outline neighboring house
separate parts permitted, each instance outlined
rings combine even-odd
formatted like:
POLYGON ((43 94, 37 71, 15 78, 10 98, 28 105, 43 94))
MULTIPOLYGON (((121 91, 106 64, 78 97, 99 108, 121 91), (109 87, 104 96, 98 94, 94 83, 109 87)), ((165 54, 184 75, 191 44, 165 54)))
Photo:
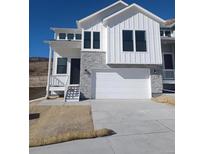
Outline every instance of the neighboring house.
POLYGON ((175 20, 173 19, 169 20, 167 20, 164 25, 161 25, 161 32, 160 30, 161 40, 162 51, 163 61, 163 86, 164 92, 170 92, 175 91, 175 20))
POLYGON ((129 5, 122 1, 118 1, 105 8, 78 21, 77 22, 77 29, 65 28, 51 28, 54 32, 54 40, 46 41, 49 44, 50 50, 47 93, 48 95, 64 93, 65 101, 78 100, 80 93, 81 99, 150 99, 155 94, 159 94, 163 92, 163 86, 172 85, 174 84, 174 53, 174 36, 172 24, 166 24, 167 22, 136 4, 129 5), (51 67, 51 59, 54 60, 51 67), (170 59, 170 52, 173 57, 170 59), (173 64, 168 64, 171 60, 173 64), (163 36, 159 37, 161 32, 163 36))

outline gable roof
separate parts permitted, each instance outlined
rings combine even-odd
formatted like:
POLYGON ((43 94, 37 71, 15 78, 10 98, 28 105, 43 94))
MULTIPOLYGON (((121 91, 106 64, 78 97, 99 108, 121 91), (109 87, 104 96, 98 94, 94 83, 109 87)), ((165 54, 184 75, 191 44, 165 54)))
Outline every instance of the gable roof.
POLYGON ((174 19, 169 19, 165 21, 165 23, 161 25, 161 28, 173 28, 171 27, 175 26, 175 19, 173 18, 174 19))
POLYGON ((121 0, 120 0, 116 2, 98 11, 84 18, 77 21, 76 20, 78 28, 79 26, 79 24, 85 21, 86 21, 91 18, 98 15, 99 14, 111 8, 116 5, 120 5, 118 4, 124 5, 125 8, 126 6, 127 8, 128 4, 121 0))
POLYGON ((174 19, 170 19, 166 20, 165 25, 168 26, 175 24, 175 19, 173 18, 174 19))
POLYGON ((133 4, 113 14, 103 19, 103 23, 106 24, 109 20, 118 15, 119 15, 124 12, 128 10, 133 9, 133 8, 142 13, 146 15, 156 21, 160 23, 165 23, 165 20, 164 20, 159 17, 155 15, 149 11, 134 3, 133 4))
POLYGON ((165 26, 168 27, 173 27, 175 24, 175 19, 168 19, 167 21, 166 19, 165 26))

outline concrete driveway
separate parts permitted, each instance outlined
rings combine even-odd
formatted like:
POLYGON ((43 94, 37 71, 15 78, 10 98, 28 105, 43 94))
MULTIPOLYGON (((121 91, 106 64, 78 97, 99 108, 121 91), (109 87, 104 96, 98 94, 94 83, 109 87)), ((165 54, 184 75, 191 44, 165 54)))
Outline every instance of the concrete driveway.
POLYGON ((118 134, 111 136, 93 139, 79 140, 57 144, 52 145, 33 148, 30 148, 30 154, 97 154, 162 154, 174 154, 175 148, 174 136, 175 136, 174 130, 175 130, 174 118, 174 114, 175 110, 173 106, 165 104, 156 103, 150 100, 92 100, 85 103, 91 103, 92 107, 94 124, 96 129, 101 128, 108 128, 113 130, 118 134))

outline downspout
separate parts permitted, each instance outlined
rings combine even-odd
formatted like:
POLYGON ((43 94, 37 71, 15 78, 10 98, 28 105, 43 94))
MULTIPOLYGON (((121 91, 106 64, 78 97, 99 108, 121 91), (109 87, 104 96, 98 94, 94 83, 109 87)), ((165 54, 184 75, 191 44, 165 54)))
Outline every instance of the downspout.
POLYGON ((50 82, 51 66, 52 53, 52 49, 49 43, 49 57, 48 70, 47 84, 46 92, 46 96, 44 97, 48 98, 49 94, 50 82))

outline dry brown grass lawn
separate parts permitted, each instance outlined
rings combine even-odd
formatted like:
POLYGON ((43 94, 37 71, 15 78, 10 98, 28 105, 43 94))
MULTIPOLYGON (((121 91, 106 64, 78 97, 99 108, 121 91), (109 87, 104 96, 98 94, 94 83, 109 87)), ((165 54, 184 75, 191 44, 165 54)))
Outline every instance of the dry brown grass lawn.
POLYGON ((153 97, 152 100, 156 101, 155 102, 163 103, 172 104, 170 105, 175 105, 175 98, 167 95, 160 95, 162 96, 153 97))
POLYGON ((66 106, 49 106, 31 105, 30 108, 30 113, 40 113, 40 118, 38 119, 30 120, 30 130, 29 134, 30 138, 29 142, 30 146, 37 146, 56 143, 73 140, 75 139, 90 138, 108 135, 113 133, 111 130, 105 129, 100 130, 96 131, 94 129, 91 112, 91 107, 89 106, 75 106, 77 105, 70 106, 72 105, 66 106))

